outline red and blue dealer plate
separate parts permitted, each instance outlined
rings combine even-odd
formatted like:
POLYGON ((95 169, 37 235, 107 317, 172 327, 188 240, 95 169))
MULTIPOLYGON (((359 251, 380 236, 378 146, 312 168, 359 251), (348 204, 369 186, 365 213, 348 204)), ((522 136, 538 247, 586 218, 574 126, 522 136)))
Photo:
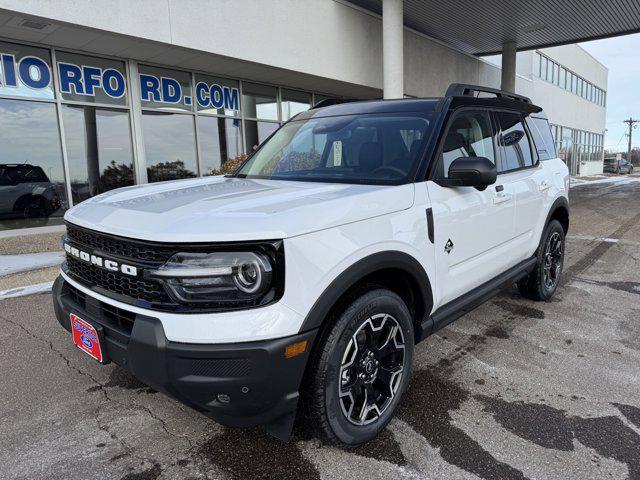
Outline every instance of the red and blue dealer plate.
POLYGON ((93 326, 71 312, 70 317, 72 330, 73 340, 76 346, 99 362, 103 362, 103 356, 98 333, 93 326))

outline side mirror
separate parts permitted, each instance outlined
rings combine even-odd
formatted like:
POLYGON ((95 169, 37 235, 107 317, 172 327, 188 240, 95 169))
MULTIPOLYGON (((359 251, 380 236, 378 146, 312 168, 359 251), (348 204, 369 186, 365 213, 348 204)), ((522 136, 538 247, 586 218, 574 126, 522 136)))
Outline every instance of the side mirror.
POLYGON ((448 178, 438 180, 437 183, 444 187, 456 187, 465 186, 474 187, 480 190, 484 190, 487 186, 496 182, 497 176, 497 170, 495 164, 485 157, 459 157, 451 163, 448 173, 448 178))

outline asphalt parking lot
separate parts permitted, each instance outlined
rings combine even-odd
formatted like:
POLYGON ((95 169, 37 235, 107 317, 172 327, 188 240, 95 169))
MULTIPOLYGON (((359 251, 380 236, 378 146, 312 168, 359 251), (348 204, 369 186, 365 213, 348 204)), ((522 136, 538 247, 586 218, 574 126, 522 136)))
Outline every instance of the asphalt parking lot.
POLYGON ((324 446, 298 432, 290 444, 271 439, 258 430, 244 431, 225 429, 184 406, 144 386, 115 365, 101 367, 72 345, 70 337, 55 321, 49 294, 0 300, 0 479, 75 479, 296 478, 559 479, 640 478, 640 182, 623 184, 597 183, 571 189, 571 223, 563 283, 551 303, 538 303, 522 300, 514 289, 501 295, 417 346, 412 387, 395 419, 376 441, 350 452, 324 446))

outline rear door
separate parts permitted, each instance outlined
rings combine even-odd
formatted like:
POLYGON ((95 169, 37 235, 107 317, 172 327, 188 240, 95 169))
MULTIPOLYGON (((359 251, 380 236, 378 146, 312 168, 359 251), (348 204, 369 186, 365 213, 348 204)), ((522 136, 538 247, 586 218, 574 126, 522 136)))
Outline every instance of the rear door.
MULTIPOLYGON (((509 268, 512 263, 509 244, 514 235, 515 209, 512 194, 497 187, 502 182, 499 174, 497 183, 483 190, 470 187, 445 188, 432 181, 427 182, 434 223, 434 239, 437 275, 436 290, 436 307, 448 302, 491 279, 509 268)), ((482 156, 496 163, 494 134, 490 113, 485 110, 466 109, 454 113, 445 132, 432 176, 434 180, 447 177, 450 164, 459 157, 482 156)))
MULTIPOLYGON (((498 151, 500 158, 499 176, 504 187, 513 197, 515 204, 514 236, 511 242, 511 253, 514 264, 530 257, 538 244, 540 232, 539 227, 544 221, 543 216, 548 203, 547 196, 551 187, 552 176, 540 162, 531 137, 531 130, 525 126, 525 118, 521 113, 501 111, 494 114, 498 131, 498 151)), ((547 152, 546 144, 540 149, 547 152)))

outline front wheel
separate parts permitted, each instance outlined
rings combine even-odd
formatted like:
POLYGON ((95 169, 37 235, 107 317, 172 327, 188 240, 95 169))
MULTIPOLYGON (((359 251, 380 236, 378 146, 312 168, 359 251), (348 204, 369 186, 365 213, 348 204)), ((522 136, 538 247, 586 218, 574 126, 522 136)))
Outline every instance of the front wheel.
POLYGON ((543 235, 543 239, 537 251, 537 262, 534 269, 527 278, 517 283, 520 293, 525 297, 537 301, 548 300, 553 296, 559 284, 563 267, 564 257, 565 234, 562 225, 556 220, 552 220, 547 226, 543 235))
POLYGON ((354 300, 342 313, 337 320, 321 339, 312 362, 304 390, 304 399, 307 427, 324 442, 343 447, 354 447, 374 438, 390 421, 408 385, 411 373, 414 344, 414 331, 411 316, 405 304, 399 296, 387 289, 374 289, 354 300))

